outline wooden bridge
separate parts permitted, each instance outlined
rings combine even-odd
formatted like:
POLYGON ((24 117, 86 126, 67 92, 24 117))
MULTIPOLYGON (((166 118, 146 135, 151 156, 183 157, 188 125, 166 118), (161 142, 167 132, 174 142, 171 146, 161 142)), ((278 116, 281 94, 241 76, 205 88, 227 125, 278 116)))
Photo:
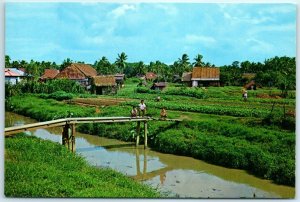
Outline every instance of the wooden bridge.
POLYGON ((18 126, 9 127, 5 128, 5 137, 8 137, 18 133, 23 132, 44 128, 59 127, 59 126, 63 127, 62 134, 62 144, 65 145, 73 152, 75 151, 75 133, 76 129, 75 125, 79 123, 112 123, 133 122, 137 122, 137 126, 136 130, 137 134, 136 141, 136 145, 139 145, 140 131, 140 125, 142 121, 144 124, 144 148, 147 148, 147 139, 148 129, 147 125, 148 121, 182 121, 179 119, 161 119, 149 117, 79 117, 77 118, 67 118, 48 121, 29 124, 18 126))

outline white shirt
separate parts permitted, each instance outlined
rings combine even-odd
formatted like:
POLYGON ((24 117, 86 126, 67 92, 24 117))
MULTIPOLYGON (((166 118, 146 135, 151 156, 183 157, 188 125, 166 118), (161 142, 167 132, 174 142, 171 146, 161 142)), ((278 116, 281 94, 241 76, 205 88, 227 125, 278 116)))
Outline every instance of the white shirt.
POLYGON ((146 106, 144 103, 142 105, 140 102, 139 107, 142 111, 143 110, 147 107, 146 106))

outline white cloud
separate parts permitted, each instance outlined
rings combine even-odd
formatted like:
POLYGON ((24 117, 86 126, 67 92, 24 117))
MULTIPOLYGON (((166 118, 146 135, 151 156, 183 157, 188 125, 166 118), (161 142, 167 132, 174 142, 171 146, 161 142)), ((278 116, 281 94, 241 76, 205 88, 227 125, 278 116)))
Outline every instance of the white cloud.
POLYGON ((215 43, 216 42, 215 38, 208 36, 199 35, 191 34, 187 34, 185 37, 186 42, 191 43, 203 43, 205 45, 210 45, 215 43))
POLYGON ((131 5, 125 4, 121 6, 120 6, 117 8, 111 11, 110 15, 114 18, 115 18, 115 19, 120 17, 126 14, 127 11, 132 10, 136 10, 136 6, 132 4, 131 5))
POLYGON ((178 11, 178 10, 174 5, 168 4, 154 4, 156 8, 163 10, 166 14, 172 16, 177 15, 178 11))
POLYGON ((263 14, 261 15, 268 14, 282 14, 291 13, 295 12, 296 8, 296 5, 289 4, 283 5, 282 4, 280 5, 274 6, 266 8, 261 8, 261 11, 259 11, 259 14, 263 14))
POLYGON ((232 23, 243 23, 252 24, 254 25, 263 23, 268 22, 274 21, 274 19, 270 17, 266 16, 256 17, 252 17, 246 14, 242 15, 235 15, 237 14, 232 15, 227 12, 223 12, 224 18, 228 20, 232 23))
POLYGON ((250 50, 252 50, 253 52, 260 53, 264 53, 262 54, 268 53, 272 53, 275 49, 274 45, 261 40, 259 40, 255 38, 250 38, 246 40, 248 46, 250 50))

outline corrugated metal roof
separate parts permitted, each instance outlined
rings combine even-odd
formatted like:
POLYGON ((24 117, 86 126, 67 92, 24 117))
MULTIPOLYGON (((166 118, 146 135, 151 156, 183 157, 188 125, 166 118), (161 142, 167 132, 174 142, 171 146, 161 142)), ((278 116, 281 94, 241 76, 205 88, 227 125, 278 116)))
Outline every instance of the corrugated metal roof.
POLYGON ((14 70, 15 69, 5 68, 5 76, 8 77, 18 77, 22 76, 19 72, 14 70))

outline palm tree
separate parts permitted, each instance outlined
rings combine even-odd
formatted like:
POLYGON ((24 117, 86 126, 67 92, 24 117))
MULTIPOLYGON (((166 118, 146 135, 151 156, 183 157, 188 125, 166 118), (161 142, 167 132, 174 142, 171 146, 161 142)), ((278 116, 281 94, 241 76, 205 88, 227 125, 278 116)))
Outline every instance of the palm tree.
POLYGON ((96 61, 94 65, 96 70, 97 70, 98 75, 99 74, 103 74, 105 75, 115 73, 111 67, 111 64, 105 56, 104 56, 98 61, 100 62, 96 61))
POLYGON ((199 54, 194 58, 195 62, 193 63, 194 67, 203 67, 204 66, 204 62, 202 61, 203 57, 201 54, 199 54))
POLYGON ((136 74, 141 75, 145 74, 145 65, 141 60, 136 67, 135 72, 136 74))
POLYGON ((123 52, 120 54, 118 54, 118 59, 117 57, 115 63, 117 67, 118 67, 122 74, 126 66, 127 55, 123 52))
POLYGON ((183 54, 181 58, 178 58, 178 72, 179 76, 182 76, 182 73, 186 71, 191 71, 191 68, 188 55, 187 54, 183 54))

